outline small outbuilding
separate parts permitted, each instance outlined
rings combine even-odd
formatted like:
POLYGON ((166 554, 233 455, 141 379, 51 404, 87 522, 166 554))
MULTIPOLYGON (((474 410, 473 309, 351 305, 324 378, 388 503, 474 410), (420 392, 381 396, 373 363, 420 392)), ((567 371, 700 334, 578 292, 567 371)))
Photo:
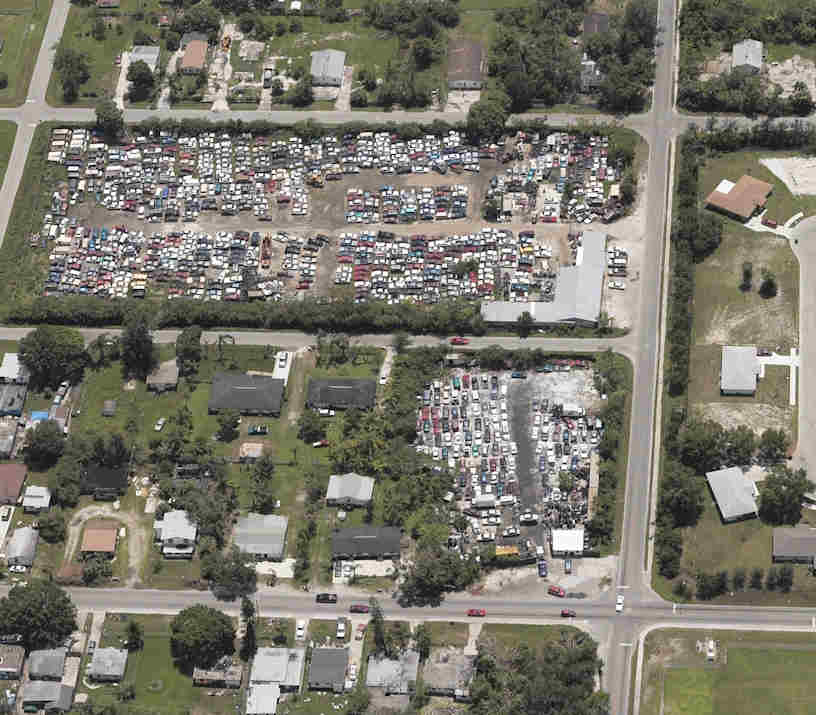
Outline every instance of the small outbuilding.
POLYGON ((280 695, 280 688, 274 684, 265 684, 263 685, 251 685, 248 690, 245 713, 246 711, 246 715, 275 715, 280 695))
POLYGON ((89 677, 92 681, 99 682, 120 682, 124 677, 127 664, 128 650, 109 647, 104 648, 97 648, 94 652, 91 662, 89 672, 89 677))
POLYGON ((760 368, 756 346, 723 346, 721 360, 721 373, 720 390, 722 395, 743 395, 747 396, 754 395, 756 391, 758 377, 760 373, 760 368))
POLYGON ((341 506, 346 507, 365 506, 371 502, 374 486, 374 479, 354 473, 349 473, 342 475, 331 475, 326 496, 327 504, 331 506, 341 506))
POLYGON ((706 473, 706 478, 723 521, 727 523, 756 517, 758 513, 756 499, 758 492, 754 481, 750 479, 737 467, 731 467, 706 473))
POLYGON ((230 658, 226 658, 220 661, 213 669, 195 668, 193 674, 193 682, 195 686, 210 687, 224 687, 233 689, 237 689, 241 687, 243 676, 243 667, 241 663, 237 663, 230 658))
POLYGON ((178 385, 179 375, 179 368, 175 359, 162 362, 146 379, 147 389, 153 392, 159 393, 176 390, 178 385))
POLYGON ((102 416, 107 417, 112 417, 116 414, 117 404, 116 400, 105 400, 103 403, 103 407, 101 412, 102 416))
POLYGON ((576 528, 572 529, 551 529, 551 552, 553 556, 578 556, 583 554, 584 546, 584 528, 576 528))
POLYGON ((800 563, 813 565, 816 561, 816 529, 802 525, 794 527, 781 527, 773 529, 772 542, 772 558, 774 562, 800 563))

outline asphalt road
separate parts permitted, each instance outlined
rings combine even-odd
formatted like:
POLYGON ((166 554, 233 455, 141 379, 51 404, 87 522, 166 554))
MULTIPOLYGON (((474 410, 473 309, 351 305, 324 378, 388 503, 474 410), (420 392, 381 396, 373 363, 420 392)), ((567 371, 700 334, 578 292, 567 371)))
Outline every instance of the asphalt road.
MULTIPOLYGON (((539 601, 526 597, 451 595, 437 607, 401 609, 387 594, 380 595, 386 615, 417 619, 464 620, 467 608, 478 605, 487 608, 486 621, 540 624, 560 622, 560 609, 567 605, 579 613, 574 622, 600 639, 606 657, 603 686, 610 693, 614 715, 628 715, 631 699, 631 649, 649 628, 661 625, 708 628, 816 630, 816 609, 695 606, 674 607, 652 593, 648 571, 644 568, 649 520, 657 369, 659 352, 665 228, 667 222, 670 148, 674 138, 690 124, 704 126, 708 118, 684 116, 674 108, 676 0, 661 0, 659 11, 660 43, 656 51, 656 78, 650 111, 621 119, 605 115, 525 115, 560 127, 597 121, 620 124, 641 133, 650 148, 647 182, 639 188, 645 193, 647 224, 638 321, 633 332, 622 338, 603 340, 497 337, 471 338, 470 346, 538 347, 556 351, 593 351, 611 348, 628 356, 635 366, 630 447, 621 551, 615 589, 595 600, 553 599, 539 601), (626 607, 623 614, 614 613, 615 592, 626 593, 626 607)), ((36 124, 41 121, 92 121, 92 109, 50 107, 45 100, 55 47, 61 36, 69 10, 69 0, 55 0, 24 105, 0 111, 0 118, 17 122, 18 132, 0 196, 0 237, 4 236, 36 124)), ((405 122, 464 121, 464 114, 436 112, 233 112, 217 114, 206 110, 126 110, 126 121, 137 122, 149 117, 266 120, 285 124, 312 118, 325 123, 340 123, 352 120, 405 122)), ((71 589, 72 598, 80 609, 161 613, 173 613, 193 603, 206 602, 234 613, 238 605, 217 602, 208 592, 159 590, 123 589, 71 589)), ((260 590, 258 597, 261 613, 306 617, 347 613, 349 603, 366 597, 343 592, 337 606, 316 606, 313 595, 279 588, 260 590)), ((223 332, 231 334, 238 344, 275 344, 287 349, 312 344, 315 337, 298 332, 224 331, 207 331, 203 339, 214 343, 223 332)), ((812 314, 800 310, 803 353, 816 336, 812 314)), ((20 339, 30 328, 0 327, 0 339, 20 339)), ((806 400, 800 399, 802 425, 816 424, 816 417, 806 400)), ((390 345, 390 336, 366 335, 359 338, 362 343, 383 347, 390 345)), ((161 330, 154 335, 159 342, 174 342, 178 331, 161 330)), ((414 345, 439 345, 439 337, 416 336, 414 345)), ((115 330, 82 330, 86 341, 115 330)), ((800 394, 816 381, 803 370, 800 394)), ((802 454, 806 462, 816 463, 816 446, 812 455, 802 454)), ((634 690, 634 713, 638 713, 638 687, 634 690)), ((746 125, 751 121, 740 117, 733 122, 746 125)), ((807 270, 803 267, 801 281, 806 286, 807 270)))

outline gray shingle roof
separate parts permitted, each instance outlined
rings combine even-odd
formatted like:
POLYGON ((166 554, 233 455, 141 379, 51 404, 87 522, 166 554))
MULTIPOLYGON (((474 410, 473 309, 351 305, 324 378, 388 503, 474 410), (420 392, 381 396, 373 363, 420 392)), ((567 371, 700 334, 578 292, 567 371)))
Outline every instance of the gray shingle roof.
POLYGON ((757 516, 757 505, 755 499, 755 484, 745 476, 737 466, 709 472, 705 475, 723 519, 729 521, 749 516, 757 516))
POLYGON ((743 393, 756 391, 757 376, 759 373, 759 363, 757 357, 757 348, 753 346, 723 346, 721 361, 721 381, 720 388, 723 393, 736 392, 743 393))
POLYGON ((366 557, 389 556, 393 554, 399 554, 401 533, 398 527, 360 527, 358 528, 347 528, 335 530, 332 535, 332 552, 334 557, 366 557))
POLYGON ((283 380, 262 376, 231 372, 217 372, 213 378, 208 406, 210 411, 233 409, 243 412, 257 412, 267 414, 279 414, 283 400, 284 384, 283 380))
POLYGON ((310 687, 323 688, 330 688, 336 685, 342 686, 345 680, 345 676, 349 658, 349 651, 345 648, 315 648, 312 652, 308 681, 310 687))
POLYGON ((571 323, 575 322, 595 324, 600 314, 604 272, 606 268, 606 234, 596 231, 584 231, 580 256, 580 262, 573 266, 561 268, 557 278, 554 300, 550 302, 538 301, 534 302, 486 301, 482 303, 482 315, 486 322, 513 323, 525 311, 529 312, 537 324, 571 323))
POLYGON ((271 558, 282 559, 288 523, 288 519, 282 516, 274 515, 263 515, 255 513, 250 513, 238 519, 234 531, 234 543, 245 553, 262 555, 267 553, 271 558))
POLYGON ((53 649, 32 651, 29 656, 29 676, 33 679, 61 679, 63 675, 67 653, 67 649, 63 647, 53 649))
POLYGON ((46 681, 33 681, 25 684, 23 688, 22 701, 24 705, 28 703, 35 704, 45 703, 45 710, 56 710, 67 711, 71 709, 73 698, 73 688, 56 682, 46 681))
POLYGON ((376 381, 369 379, 337 378, 329 379, 310 379, 308 386, 307 406, 314 408, 328 408, 345 409, 354 407, 362 409, 368 409, 374 406, 376 394, 376 381))

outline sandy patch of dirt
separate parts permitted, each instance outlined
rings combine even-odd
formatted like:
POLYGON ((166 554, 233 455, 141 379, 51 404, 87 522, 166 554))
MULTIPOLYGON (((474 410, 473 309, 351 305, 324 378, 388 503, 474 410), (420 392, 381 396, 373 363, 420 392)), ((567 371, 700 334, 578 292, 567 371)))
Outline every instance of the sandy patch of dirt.
POLYGON ((786 158, 763 158, 759 160, 761 164, 768 168, 775 176, 781 180, 794 195, 816 195, 816 158, 808 157, 788 157, 786 158))
POLYGON ((722 52, 717 57, 706 62, 703 71, 699 76, 699 80, 703 82, 717 77, 726 72, 729 72, 731 68, 731 53, 727 52, 722 52))
POLYGON ((741 404, 716 402, 696 405, 691 406, 696 415, 703 419, 710 419, 720 424, 727 429, 733 429, 741 425, 748 427, 754 431, 758 436, 767 428, 784 429, 790 435, 793 412, 792 408, 782 408, 764 403, 755 403, 741 404))
POLYGON ((816 92, 816 65, 813 61, 804 59, 798 54, 782 62, 767 64, 767 71, 769 80, 782 88, 782 97, 787 97, 791 95, 795 84, 800 81, 805 83, 813 97, 816 92))
POLYGON ((787 344, 792 340, 796 343, 798 334, 790 304, 778 298, 783 297, 781 290, 779 296, 773 301, 745 310, 730 305, 720 306, 712 317, 708 331, 696 344, 741 344, 746 341, 751 342, 750 336, 761 335, 763 344, 772 345, 787 344))

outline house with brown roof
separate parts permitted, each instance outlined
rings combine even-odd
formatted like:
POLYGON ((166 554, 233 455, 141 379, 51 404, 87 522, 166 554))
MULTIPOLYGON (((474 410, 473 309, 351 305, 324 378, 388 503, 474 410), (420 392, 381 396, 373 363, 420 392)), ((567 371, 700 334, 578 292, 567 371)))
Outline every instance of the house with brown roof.
POLYGON ((5 504, 16 504, 19 499, 21 491, 27 475, 27 467, 23 464, 15 463, 0 464, 0 503, 5 504))
POLYGON ((207 51, 207 45, 206 41, 196 39, 189 42, 186 47, 181 63, 180 72, 184 74, 196 74, 202 71, 205 67, 207 51))
POLYGON ((457 90, 480 89, 482 85, 482 47, 478 42, 459 40, 452 44, 449 50, 448 83, 449 89, 457 90))
POLYGON ((773 185, 744 174, 736 183, 724 178, 706 198, 706 207, 720 212, 744 222, 765 207, 768 196, 772 193, 773 185))
POLYGON ((111 558, 115 555, 119 525, 116 521, 101 519, 86 521, 80 552, 83 559, 99 555, 111 558))

